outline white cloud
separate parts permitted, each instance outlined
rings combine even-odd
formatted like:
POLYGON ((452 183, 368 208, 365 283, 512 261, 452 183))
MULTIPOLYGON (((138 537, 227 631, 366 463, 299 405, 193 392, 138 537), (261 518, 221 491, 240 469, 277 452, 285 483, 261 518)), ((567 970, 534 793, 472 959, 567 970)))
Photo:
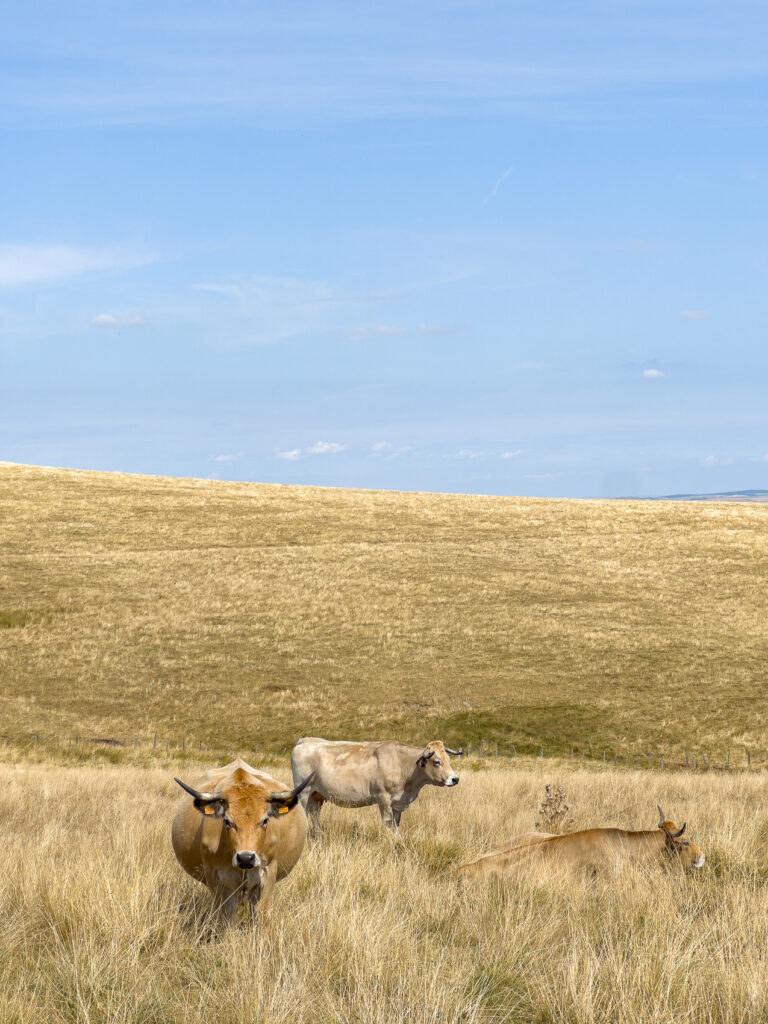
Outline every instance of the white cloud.
POLYGON ((654 380, 663 378, 667 375, 664 372, 654 368, 650 368, 643 371, 642 375, 644 379, 654 380))
POLYGON ((464 448, 452 455, 446 455, 445 458, 466 459, 480 459, 484 457, 483 453, 468 448, 464 448))
POLYGON ((381 453, 388 450, 392 448, 392 443, 385 441, 379 441, 371 445, 370 450, 375 453, 381 453))
POLYGON ((500 457, 502 459, 512 459, 517 457, 523 453, 524 449, 520 448, 515 450, 503 452, 500 457))
POLYGON ((495 199, 500 187, 509 176, 513 169, 513 165, 510 165, 497 180, 489 193, 483 198, 483 204, 485 205, 490 201, 495 199))
POLYGON ((364 327, 356 327, 351 332, 351 337, 355 338, 370 337, 377 337, 400 336, 408 333, 409 329, 403 326, 387 324, 379 324, 374 326, 364 327))
POLYGON ((103 313, 93 317, 91 321, 91 326, 110 329, 115 328, 125 328, 142 327, 146 325, 146 319, 137 315, 125 315, 121 316, 107 313, 103 313))
POLYGON ((343 300, 326 282, 289 277, 262 275, 244 275, 226 282, 202 282, 192 285, 192 290, 212 296, 210 301, 216 303, 216 320, 220 321, 222 308, 231 311, 239 319, 237 335, 252 343, 271 343, 308 334, 316 334, 334 329, 334 317, 343 300))
POLYGON ((215 456, 214 461, 222 463, 233 463, 237 462, 242 458, 244 453, 240 452, 241 453, 227 454, 222 454, 215 456))
POLYGON ((318 441, 313 445, 305 449, 305 453, 313 455, 328 454, 337 454, 346 449, 348 445, 332 442, 318 441))
POLYGON ((712 467, 722 465, 731 465, 736 461, 732 458, 721 458, 714 455, 710 455, 701 460, 701 465, 708 467, 712 467))
POLYGON ((302 450, 297 448, 297 449, 282 451, 277 451, 275 457, 279 459, 294 461, 298 460, 302 454, 302 450))
POLYGON ((96 248, 61 245, 5 244, 0 246, 0 288, 12 288, 77 277, 87 273, 141 266, 152 261, 153 257, 145 253, 117 248, 96 248))
POLYGON ((684 319, 699 321, 706 319, 708 316, 708 312, 704 310, 687 310, 679 312, 679 316, 684 319))

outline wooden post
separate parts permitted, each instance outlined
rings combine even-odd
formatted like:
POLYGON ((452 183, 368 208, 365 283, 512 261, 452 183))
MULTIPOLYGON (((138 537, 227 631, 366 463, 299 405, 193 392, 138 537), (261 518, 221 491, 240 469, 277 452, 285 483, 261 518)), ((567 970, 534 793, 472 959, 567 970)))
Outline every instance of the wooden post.
POLYGON ((689 756, 687 752, 686 754, 686 757, 685 766, 687 770, 689 767, 689 756))
POLYGON ((726 770, 730 770, 730 751, 728 751, 727 756, 726 770))
POLYGON ((660 759, 660 767, 663 771, 664 767, 664 757, 663 752, 660 759))
POLYGON ((168 751, 170 746, 170 742, 169 737, 166 742, 166 751, 168 751))
POLYGON ((747 748, 746 750, 748 767, 751 766, 751 755, 749 749, 747 748))
POLYGON ((202 740, 201 742, 200 740, 199 747, 199 752, 202 752, 203 746, 202 740))
POLYGON ((607 751, 603 750, 602 756, 602 760, 605 764, 606 758, 606 752, 607 751))
POLYGON ((543 745, 540 749, 540 758, 543 758, 544 756, 544 750, 543 745))
POLYGON ((157 734, 154 735, 153 744, 153 749, 156 748, 157 742, 157 734))
POLYGON ((495 746, 494 755, 497 759, 498 757, 498 743, 495 743, 495 746))
POLYGON ((471 742, 467 744, 467 757, 470 757, 471 755, 471 742))
POLYGON ((585 753, 582 749, 581 756, 581 761, 584 762, 585 760, 585 753))
POLYGON ((639 759, 640 761, 639 755, 636 755, 635 758, 635 766, 636 768, 639 767, 639 759))
POLYGON ((185 738, 183 738, 182 741, 182 752, 185 752, 185 738))
POLYGON ((574 748, 571 748, 571 752, 570 756, 572 760, 574 757, 574 748))

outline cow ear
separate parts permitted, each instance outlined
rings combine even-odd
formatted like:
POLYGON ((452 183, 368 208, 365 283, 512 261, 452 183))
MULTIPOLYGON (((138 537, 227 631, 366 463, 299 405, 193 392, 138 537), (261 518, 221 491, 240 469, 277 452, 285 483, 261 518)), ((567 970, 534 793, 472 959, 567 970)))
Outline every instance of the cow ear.
POLYGON ((429 748, 425 748, 418 760, 416 764, 420 767, 424 767, 427 763, 430 758, 434 757, 435 751, 429 748))
POLYGON ((281 815, 286 813, 296 806, 300 794, 311 781, 314 777, 314 772, 308 776, 296 787, 292 790, 272 793, 268 799, 269 805, 269 815, 274 816, 281 815))
POLYGON ((225 801, 221 799, 210 801, 195 799, 193 802, 194 807, 202 814, 207 817, 222 818, 225 812, 225 801))

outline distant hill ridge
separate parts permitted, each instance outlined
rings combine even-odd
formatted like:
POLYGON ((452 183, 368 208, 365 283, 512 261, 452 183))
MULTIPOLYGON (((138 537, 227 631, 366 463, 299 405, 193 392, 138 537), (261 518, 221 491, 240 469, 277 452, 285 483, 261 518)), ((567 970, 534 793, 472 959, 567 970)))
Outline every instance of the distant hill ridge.
POLYGON ((654 497, 649 500, 707 501, 755 502, 768 502, 768 490, 754 489, 747 489, 738 491, 709 493, 705 494, 678 494, 654 497))

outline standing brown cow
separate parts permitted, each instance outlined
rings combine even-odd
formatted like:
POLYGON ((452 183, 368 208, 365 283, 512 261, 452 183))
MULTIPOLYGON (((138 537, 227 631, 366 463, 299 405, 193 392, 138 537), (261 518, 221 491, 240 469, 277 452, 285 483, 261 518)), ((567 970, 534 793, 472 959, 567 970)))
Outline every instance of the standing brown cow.
POLYGON ((306 817, 298 796, 311 780, 311 775, 293 790, 238 758, 228 765, 211 770, 197 780, 194 788, 175 778, 187 794, 174 817, 171 836, 174 852, 184 870, 211 890, 215 905, 225 917, 235 918, 239 902, 247 899, 253 909, 260 903, 266 908, 270 902, 275 884, 292 870, 305 845, 307 830, 306 817))

